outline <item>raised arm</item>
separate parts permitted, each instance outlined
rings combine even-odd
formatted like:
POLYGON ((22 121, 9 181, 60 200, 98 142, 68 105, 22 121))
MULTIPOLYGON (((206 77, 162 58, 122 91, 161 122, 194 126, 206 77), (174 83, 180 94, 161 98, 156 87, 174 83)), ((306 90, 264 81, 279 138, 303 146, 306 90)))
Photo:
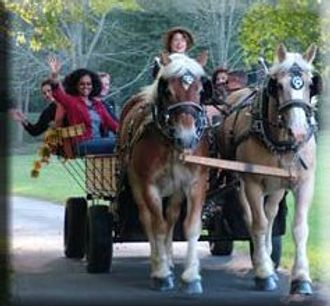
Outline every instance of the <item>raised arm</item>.
POLYGON ((60 69, 62 64, 61 63, 56 57, 49 57, 48 59, 48 63, 50 70, 50 74, 49 78, 53 83, 54 84, 59 84, 59 80, 58 78, 60 69))
POLYGON ((46 131, 50 126, 51 122, 53 122, 55 117, 56 108, 56 104, 55 103, 51 103, 47 108, 45 108, 39 117, 36 123, 32 123, 28 121, 21 122, 25 130, 32 136, 36 136, 40 135, 46 131))
POLYGON ((69 95, 67 94, 62 86, 61 82, 59 80, 59 72, 62 64, 61 63, 58 59, 54 57, 50 57, 48 60, 48 64, 50 69, 50 74, 49 78, 52 82, 52 92, 54 97, 57 102, 61 104, 65 107, 69 104, 71 99, 69 95))

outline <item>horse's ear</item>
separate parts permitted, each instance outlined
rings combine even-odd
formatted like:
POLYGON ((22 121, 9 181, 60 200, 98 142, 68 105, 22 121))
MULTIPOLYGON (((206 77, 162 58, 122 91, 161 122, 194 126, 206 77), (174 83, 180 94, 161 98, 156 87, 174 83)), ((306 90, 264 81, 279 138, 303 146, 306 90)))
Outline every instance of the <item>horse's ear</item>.
POLYGON ((158 84, 157 92, 158 96, 164 96, 166 95, 167 87, 168 89, 168 84, 167 80, 166 80, 162 78, 160 78, 158 84))
POLYGON ((168 56, 170 55, 168 51, 163 51, 161 54, 160 59, 160 63, 165 66, 169 64, 171 61, 170 57, 168 56))
POLYGON ((303 57, 307 62, 312 63, 316 55, 317 49, 317 47, 315 43, 312 43, 308 48, 306 52, 304 53, 303 57))
POLYGON ((203 50, 197 57, 196 59, 199 64, 203 67, 206 65, 208 58, 208 52, 207 50, 203 50))
POLYGON ((283 62, 285 60, 287 52, 287 50, 284 44, 282 43, 280 44, 279 45, 277 49, 277 57, 279 61, 279 62, 283 62))
POLYGON ((317 74, 312 77, 312 83, 310 87, 310 96, 312 97, 316 95, 320 95, 322 93, 323 89, 323 82, 322 77, 318 74, 317 74))

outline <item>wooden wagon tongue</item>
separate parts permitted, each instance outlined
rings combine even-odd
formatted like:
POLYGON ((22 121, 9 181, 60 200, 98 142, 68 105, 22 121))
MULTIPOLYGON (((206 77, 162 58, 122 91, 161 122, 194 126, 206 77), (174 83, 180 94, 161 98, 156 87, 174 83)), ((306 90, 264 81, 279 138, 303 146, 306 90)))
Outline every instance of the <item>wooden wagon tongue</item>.
POLYGON ((261 165, 228 160, 205 157, 196 156, 187 154, 181 154, 179 159, 184 162, 202 165, 204 166, 217 168, 249 173, 280 177, 284 178, 293 179, 297 177, 295 171, 291 170, 287 170, 280 168, 261 165))

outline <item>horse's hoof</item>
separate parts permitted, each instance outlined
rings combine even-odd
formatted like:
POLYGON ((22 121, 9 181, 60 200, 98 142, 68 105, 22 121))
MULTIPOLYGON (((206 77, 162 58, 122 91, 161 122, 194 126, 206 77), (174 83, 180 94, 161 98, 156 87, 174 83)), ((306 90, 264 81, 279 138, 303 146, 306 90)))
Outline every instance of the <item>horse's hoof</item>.
POLYGON ((275 281, 278 282, 279 282, 279 275, 278 277, 277 273, 275 273, 272 275, 275 281))
POLYGON ((263 291, 274 291, 277 287, 276 281, 279 279, 272 275, 266 278, 260 278, 256 277, 255 280, 255 284, 257 289, 263 291))
POLYGON ((201 280, 195 280, 190 282, 182 281, 181 286, 180 288, 182 292, 189 294, 202 294, 203 292, 202 283, 201 285, 201 280))
POLYGON ((162 291, 168 291, 174 288, 174 276, 175 275, 171 274, 164 278, 160 278, 154 277, 151 279, 151 287, 153 290, 162 291))
POLYGON ((295 280, 291 282, 290 294, 295 295, 293 294, 306 295, 312 295, 313 293, 311 282, 306 280, 295 280))

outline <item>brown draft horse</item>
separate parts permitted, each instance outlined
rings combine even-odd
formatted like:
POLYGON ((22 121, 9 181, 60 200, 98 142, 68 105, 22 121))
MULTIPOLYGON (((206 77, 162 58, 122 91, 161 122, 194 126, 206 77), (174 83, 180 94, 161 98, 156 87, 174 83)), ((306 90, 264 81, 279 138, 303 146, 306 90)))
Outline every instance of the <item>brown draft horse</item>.
POLYGON ((124 107, 124 114, 121 118, 118 142, 118 147, 120 158, 120 168, 126 169, 129 183, 138 207, 140 220, 150 243, 151 279, 152 288, 157 290, 164 291, 174 288, 172 242, 174 226, 180 214, 181 205, 185 199, 187 204, 186 215, 183 225, 185 237, 188 243, 184 270, 182 274, 182 291, 189 293, 202 293, 202 289, 197 250, 197 244, 201 230, 201 214, 206 192, 208 176, 208 170, 203 166, 183 164, 178 158, 182 151, 201 156, 208 156, 208 143, 204 132, 207 122, 203 101, 207 94, 204 89, 203 82, 205 74, 201 64, 195 60, 183 54, 176 54, 168 55, 164 54, 162 59, 163 65, 160 70, 157 78, 152 85, 148 86, 126 103, 124 107), (165 207, 163 202, 164 198, 168 198, 165 207))
MULTIPOLYGON (((254 244, 253 263, 256 286, 259 290, 270 291, 276 289, 278 279, 275 273, 273 263, 270 256, 272 249, 271 239, 273 222, 278 210, 278 205, 286 189, 292 190, 295 200, 295 207, 294 220, 292 229, 295 246, 295 256, 291 276, 291 294, 312 294, 312 289, 306 249, 308 233, 308 211, 313 196, 316 159, 316 147, 314 135, 316 126, 311 98, 318 93, 320 81, 317 76, 312 77, 312 64, 317 49, 314 44, 310 46, 304 55, 288 52, 282 43, 277 50, 277 62, 269 69, 269 79, 266 85, 251 99, 252 103, 244 103, 243 107, 226 118, 220 129, 218 142, 224 158, 233 158, 239 161, 296 170, 297 175, 296 179, 284 179, 245 173, 239 176, 241 180, 240 197, 245 213, 245 218, 254 244)), ((228 97, 229 103, 236 105, 253 92, 249 89, 245 88, 228 97)))

